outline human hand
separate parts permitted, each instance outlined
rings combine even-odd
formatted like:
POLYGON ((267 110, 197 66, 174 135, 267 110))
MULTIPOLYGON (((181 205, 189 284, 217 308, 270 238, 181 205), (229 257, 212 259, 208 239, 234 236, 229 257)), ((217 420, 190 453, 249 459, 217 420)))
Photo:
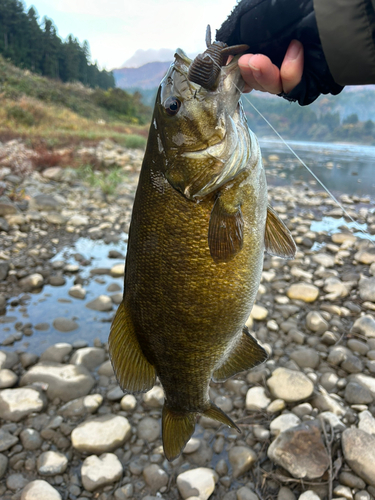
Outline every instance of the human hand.
POLYGON ((241 74, 245 82, 244 93, 249 92, 254 89, 259 91, 268 92, 272 94, 288 93, 298 85, 302 78, 304 62, 304 53, 302 44, 298 40, 293 40, 290 44, 287 50, 280 69, 266 56, 262 54, 246 54, 241 57, 238 62, 241 74))

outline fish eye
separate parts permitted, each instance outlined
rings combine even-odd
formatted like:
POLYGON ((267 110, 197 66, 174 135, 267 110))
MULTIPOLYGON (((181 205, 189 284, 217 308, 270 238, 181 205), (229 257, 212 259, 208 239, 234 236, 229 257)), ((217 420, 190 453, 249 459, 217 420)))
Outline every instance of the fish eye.
POLYGON ((181 101, 175 97, 173 96, 167 99, 164 104, 165 109, 168 115, 173 116, 177 114, 181 106, 181 101))

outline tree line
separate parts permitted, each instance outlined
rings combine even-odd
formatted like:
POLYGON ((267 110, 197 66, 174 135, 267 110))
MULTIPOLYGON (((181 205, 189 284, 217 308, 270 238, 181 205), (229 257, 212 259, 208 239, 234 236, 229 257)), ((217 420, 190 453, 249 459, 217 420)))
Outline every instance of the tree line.
POLYGON ((69 35, 64 42, 57 34, 56 27, 51 19, 44 17, 40 25, 37 13, 32 6, 26 13, 24 5, 20 0, 0 0, 0 54, 9 59, 16 65, 47 77, 58 79, 64 82, 78 81, 93 88, 98 87, 104 89, 115 87, 115 80, 112 72, 99 69, 96 63, 92 64, 90 60, 90 54, 88 42, 84 41, 82 46, 74 35, 69 35))

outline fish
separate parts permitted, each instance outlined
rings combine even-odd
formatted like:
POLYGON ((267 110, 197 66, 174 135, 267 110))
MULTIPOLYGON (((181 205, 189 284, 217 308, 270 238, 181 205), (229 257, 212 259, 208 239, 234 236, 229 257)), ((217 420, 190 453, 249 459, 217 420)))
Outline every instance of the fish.
MULTIPOLYGON (((162 439, 165 457, 170 461, 178 457, 194 432, 197 416, 203 415, 240 431, 235 422, 209 399, 209 381, 221 382, 238 373, 252 368, 268 359, 266 351, 250 333, 245 324, 252 309, 261 279, 264 251, 286 258, 293 258, 296 247, 290 232, 268 203, 266 179, 257 138, 248 126, 240 99, 241 91, 244 85, 238 66, 238 54, 227 65, 225 56, 214 79, 198 75, 203 61, 211 57, 204 54, 200 59, 191 60, 181 49, 177 49, 174 60, 162 81, 158 90, 145 153, 133 207, 126 258, 123 299, 112 322, 109 338, 109 353, 119 385, 125 392, 136 393, 149 391, 159 378, 165 397, 162 413, 162 439)), ((223 43, 217 50, 227 50, 223 43)))

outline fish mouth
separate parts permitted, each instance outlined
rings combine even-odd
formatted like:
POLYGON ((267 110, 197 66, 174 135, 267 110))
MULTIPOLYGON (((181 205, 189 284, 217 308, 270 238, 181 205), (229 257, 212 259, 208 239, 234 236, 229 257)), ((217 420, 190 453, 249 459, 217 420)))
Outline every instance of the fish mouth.
POLYGON ((216 143, 208 147, 198 150, 184 152, 180 155, 186 158, 195 159, 195 160, 202 159, 209 157, 213 157, 223 162, 220 157, 222 156, 225 150, 227 141, 227 133, 225 133, 223 139, 216 143))

